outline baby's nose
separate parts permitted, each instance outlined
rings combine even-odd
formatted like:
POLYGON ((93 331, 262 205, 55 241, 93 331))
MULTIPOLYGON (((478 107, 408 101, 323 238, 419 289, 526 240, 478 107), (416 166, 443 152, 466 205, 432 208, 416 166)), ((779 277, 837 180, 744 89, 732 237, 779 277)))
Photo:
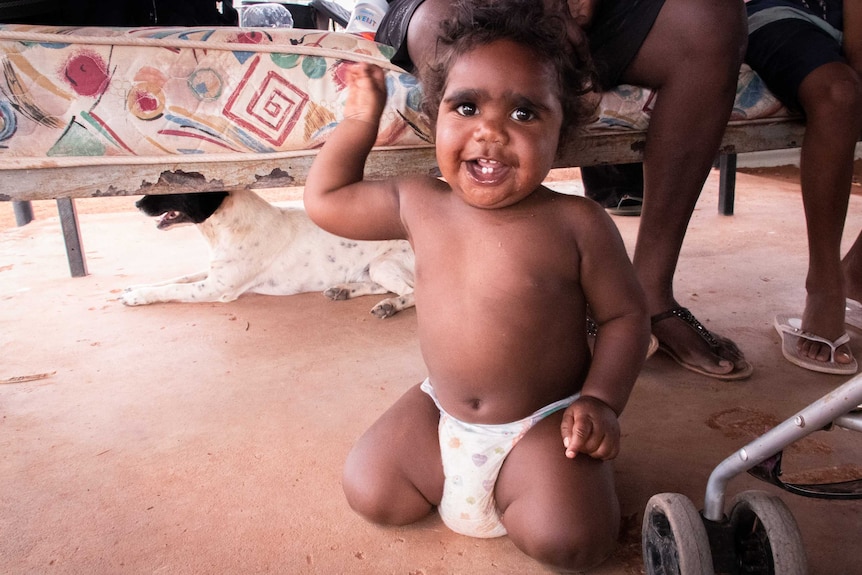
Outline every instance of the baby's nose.
POLYGON ((493 143, 505 143, 507 138, 504 120, 490 117, 486 117, 481 120, 476 132, 476 137, 477 141, 493 143))

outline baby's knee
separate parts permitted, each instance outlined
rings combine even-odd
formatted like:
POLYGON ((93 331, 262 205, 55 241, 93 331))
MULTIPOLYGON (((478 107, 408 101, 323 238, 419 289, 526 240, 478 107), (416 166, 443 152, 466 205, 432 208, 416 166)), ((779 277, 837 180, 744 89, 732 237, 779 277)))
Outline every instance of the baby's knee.
POLYGON ((529 541, 525 542, 523 551, 538 561, 561 572, 578 572, 594 568, 606 560, 612 553, 616 547, 616 537, 597 531, 591 531, 587 529, 567 530, 549 528, 533 534, 529 541))
POLYGON ((398 526, 410 524, 426 516, 434 508, 412 483, 393 470, 381 471, 379 466, 371 464, 359 457, 349 457, 342 478, 342 487, 347 501, 352 510, 370 522, 382 525, 391 525, 398 526))
POLYGON ((369 476, 366 471, 369 467, 362 465, 357 465, 349 456, 342 475, 342 488, 347 501, 352 510, 367 520, 379 524, 387 524, 391 523, 386 505, 387 495, 384 491, 383 482, 379 481, 377 477, 369 476))

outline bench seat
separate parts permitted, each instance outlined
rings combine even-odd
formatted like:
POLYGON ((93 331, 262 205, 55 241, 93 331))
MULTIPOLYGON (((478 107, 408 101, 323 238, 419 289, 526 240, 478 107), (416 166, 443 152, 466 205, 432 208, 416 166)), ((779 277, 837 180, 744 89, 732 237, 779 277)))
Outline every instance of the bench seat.
MULTIPOLYGON (((76 251, 72 275, 85 275, 73 198, 301 186, 316 152, 342 116, 345 93, 342 73, 345 62, 368 61, 386 68, 389 97, 376 144, 367 164, 367 177, 377 178, 412 172, 435 173, 436 166, 428 123, 419 110, 421 93, 415 77, 389 63, 391 48, 342 32, 297 29, 207 28, 78 28, 0 24, 0 201, 57 200, 69 223, 67 250, 76 251)), ((556 168, 640 161, 656 93, 640 87, 622 86, 599 97, 594 120, 563 151, 556 168)), ((758 76, 745 66, 741 70, 733 114, 720 150, 725 174, 720 211, 730 214, 733 208, 733 163, 736 153, 798 147, 805 127, 766 90, 758 76)))

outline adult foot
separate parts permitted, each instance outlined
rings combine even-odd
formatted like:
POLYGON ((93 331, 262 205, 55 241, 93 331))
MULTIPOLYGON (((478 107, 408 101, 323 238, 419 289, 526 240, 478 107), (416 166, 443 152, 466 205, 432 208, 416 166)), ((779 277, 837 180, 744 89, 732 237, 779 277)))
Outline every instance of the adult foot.
POLYGON ((805 309, 801 317, 801 323, 796 327, 808 337, 799 337, 796 343, 798 356, 812 361, 824 363, 834 363, 848 365, 856 362, 847 342, 842 340, 845 333, 846 301, 841 291, 830 293, 809 293, 806 298, 805 309))
POLYGON ((774 325, 782 340, 782 353, 787 360, 796 365, 812 371, 831 374, 850 375, 855 374, 858 368, 858 364, 847 346, 849 339, 848 333, 844 333, 833 341, 806 331, 802 329, 802 319, 786 314, 780 314, 775 317, 774 325))
POLYGON ((686 308, 677 306, 652 317, 652 331, 659 341, 659 350, 665 353, 680 365, 696 373, 723 380, 738 380, 748 378, 754 370, 751 364, 744 359, 744 356, 732 340, 715 335, 705 328, 686 308))

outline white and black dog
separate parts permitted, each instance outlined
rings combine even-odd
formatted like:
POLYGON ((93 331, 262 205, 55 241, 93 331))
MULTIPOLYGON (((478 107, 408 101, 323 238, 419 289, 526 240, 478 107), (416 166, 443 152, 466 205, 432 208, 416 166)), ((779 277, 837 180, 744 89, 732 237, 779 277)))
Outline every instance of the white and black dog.
POLYGON ((135 205, 146 214, 159 217, 157 227, 162 230, 181 224, 196 224, 210 246, 211 257, 209 271, 152 284, 128 287, 120 298, 123 303, 132 306, 161 302, 230 302, 247 292, 271 295, 288 295, 322 290, 328 298, 339 300, 363 295, 393 293, 398 295, 379 302, 370 312, 378 317, 385 318, 413 305, 414 254, 406 240, 376 241, 357 241, 345 239, 326 232, 312 222, 299 202, 283 206, 273 205, 251 191, 194 193, 144 196, 135 205))

